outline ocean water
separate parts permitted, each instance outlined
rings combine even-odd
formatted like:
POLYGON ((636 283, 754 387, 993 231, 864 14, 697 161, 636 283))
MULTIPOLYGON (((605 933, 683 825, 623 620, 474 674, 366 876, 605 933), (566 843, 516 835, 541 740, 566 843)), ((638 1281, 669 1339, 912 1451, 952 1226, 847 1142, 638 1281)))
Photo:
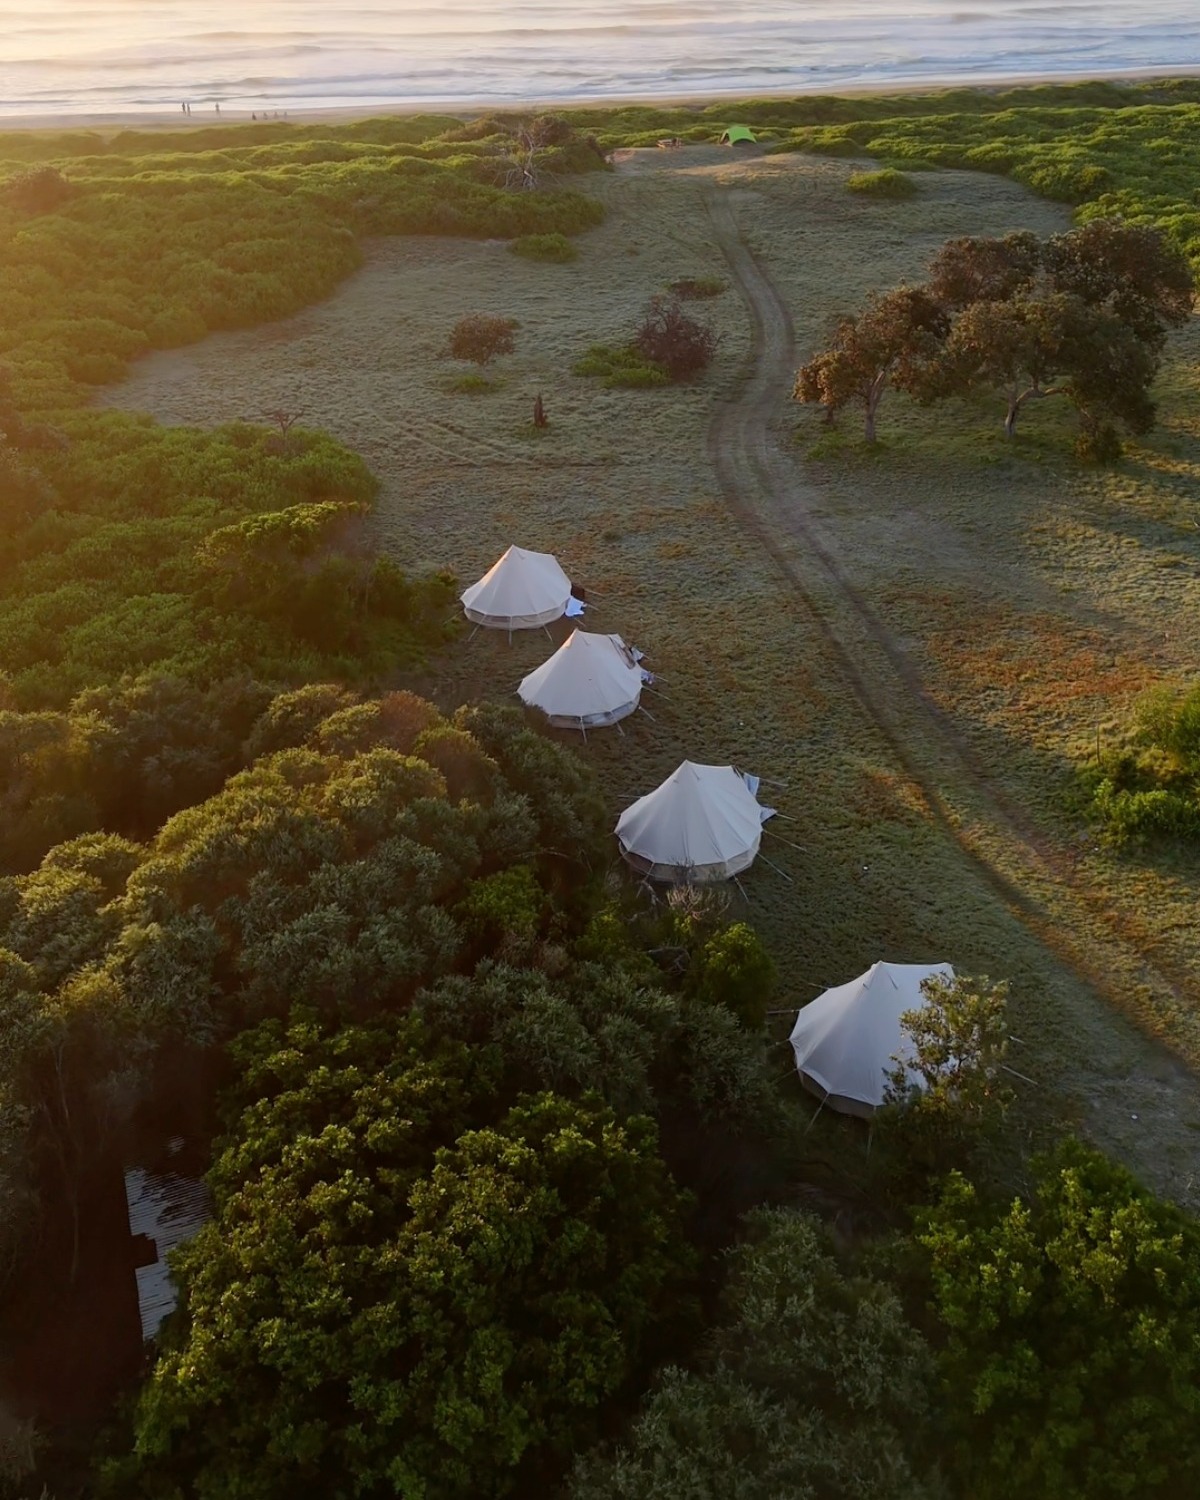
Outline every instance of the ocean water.
POLYGON ((867 82, 965 80, 1041 73, 1095 75, 1128 69, 1200 66, 1200 0, 914 0, 476 0, 343 0, 0 0, 0 114, 161 112, 187 99, 203 110, 220 103, 232 117, 244 111, 460 100, 487 103, 532 99, 743 94, 766 90, 810 91, 867 82))

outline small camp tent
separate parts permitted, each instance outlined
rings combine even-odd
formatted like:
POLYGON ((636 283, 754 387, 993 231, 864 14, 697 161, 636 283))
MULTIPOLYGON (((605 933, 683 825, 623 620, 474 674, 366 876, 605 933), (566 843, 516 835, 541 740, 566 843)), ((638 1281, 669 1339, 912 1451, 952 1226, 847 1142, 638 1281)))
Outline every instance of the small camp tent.
POLYGON ((760 806, 746 778, 731 766, 704 765, 686 761, 656 789, 635 802, 621 814, 615 829, 623 858, 650 879, 666 882, 698 884, 728 879, 748 868, 758 854, 763 820, 771 811, 760 806))
POLYGON ((896 1060, 910 1054, 911 1043, 899 1020, 904 1012, 921 1008, 926 1002, 920 984, 934 974, 954 979, 954 969, 947 963, 932 965, 877 962, 864 974, 848 983, 827 990, 800 1010, 790 1038, 802 1083, 832 1108, 842 1112, 869 1117, 883 1103, 889 1074, 895 1069, 896 1060))
POLYGON ((748 126, 734 124, 727 128, 721 137, 721 143, 730 145, 749 144, 757 144, 757 138, 748 126))
POLYGON ((615 724, 637 709, 644 677, 637 658, 618 634, 592 634, 576 629, 564 644, 541 666, 524 678, 517 691, 524 704, 542 709, 554 726, 583 730, 615 724))
POLYGON ((466 617, 477 625, 509 631, 543 626, 561 617, 566 611, 571 595, 571 582, 553 555, 511 546, 489 571, 460 596, 466 617))

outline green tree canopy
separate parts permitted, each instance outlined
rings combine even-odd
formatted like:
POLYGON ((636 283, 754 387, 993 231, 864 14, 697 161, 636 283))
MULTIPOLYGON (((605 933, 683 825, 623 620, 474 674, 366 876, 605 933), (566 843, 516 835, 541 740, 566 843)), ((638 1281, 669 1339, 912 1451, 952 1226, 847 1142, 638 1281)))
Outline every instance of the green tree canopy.
POLYGON ((852 1495, 881 1500, 920 1500, 933 1493, 922 1480, 919 1452, 926 1441, 932 1358, 919 1333, 907 1322, 896 1294, 881 1281, 840 1267, 824 1228, 811 1217, 781 1210, 759 1210, 749 1217, 750 1242, 734 1252, 722 1315, 711 1335, 707 1361, 699 1371, 668 1368, 637 1418, 627 1441, 612 1455, 596 1452, 579 1461, 569 1490, 570 1500, 803 1500, 845 1500, 852 1495))
POLYGON ((1126 1171, 1091 1149, 1070 1141, 1040 1164, 1030 1202, 991 1203, 960 1175, 952 1175, 938 1203, 919 1218, 918 1239, 930 1260, 934 1309, 948 1340, 940 1357, 943 1405, 963 1492, 981 1500, 1006 1500, 1016 1493, 1053 1500, 1165 1499, 1195 1493, 1200 1485, 1200 1223, 1142 1189, 1126 1171))
POLYGON ((529 1492, 520 1486, 590 1436, 602 1405, 619 1393, 652 1349, 656 1331, 687 1315, 690 1259, 682 1237, 681 1203, 657 1154, 651 1124, 635 1116, 621 1124, 598 1102, 540 1094, 498 1114, 484 1051, 433 1041, 414 1024, 348 1028, 331 1037, 300 1017, 286 1033, 261 1031, 242 1049, 244 1094, 264 1096, 245 1109, 213 1173, 218 1217, 176 1257, 187 1314, 141 1395, 134 1455, 111 1474, 112 1493, 166 1496, 182 1485, 199 1500, 288 1500, 299 1491, 333 1497, 409 1496, 448 1500, 529 1492))

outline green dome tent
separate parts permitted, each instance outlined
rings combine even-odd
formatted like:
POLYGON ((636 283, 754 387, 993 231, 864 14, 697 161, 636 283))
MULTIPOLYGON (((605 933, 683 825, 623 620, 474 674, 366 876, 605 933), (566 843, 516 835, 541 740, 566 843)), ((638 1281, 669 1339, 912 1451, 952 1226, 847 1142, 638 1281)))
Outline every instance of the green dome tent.
POLYGON ((757 143, 757 138, 749 128, 743 125, 732 125, 726 129, 721 138, 722 143, 731 145, 757 143))

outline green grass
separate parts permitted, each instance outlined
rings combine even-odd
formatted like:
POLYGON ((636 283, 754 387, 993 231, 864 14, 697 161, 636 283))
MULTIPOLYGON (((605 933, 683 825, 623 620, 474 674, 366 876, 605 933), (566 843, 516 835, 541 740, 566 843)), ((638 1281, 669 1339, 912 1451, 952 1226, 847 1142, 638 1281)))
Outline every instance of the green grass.
POLYGON ((852 174, 847 180, 847 190, 860 195, 889 200, 901 200, 914 197, 918 191, 917 184, 905 173, 889 167, 880 170, 852 174))
POLYGON ((449 394, 482 395, 494 393, 503 388, 505 382, 502 377, 490 377, 477 373, 471 372, 449 379, 443 387, 449 394))

